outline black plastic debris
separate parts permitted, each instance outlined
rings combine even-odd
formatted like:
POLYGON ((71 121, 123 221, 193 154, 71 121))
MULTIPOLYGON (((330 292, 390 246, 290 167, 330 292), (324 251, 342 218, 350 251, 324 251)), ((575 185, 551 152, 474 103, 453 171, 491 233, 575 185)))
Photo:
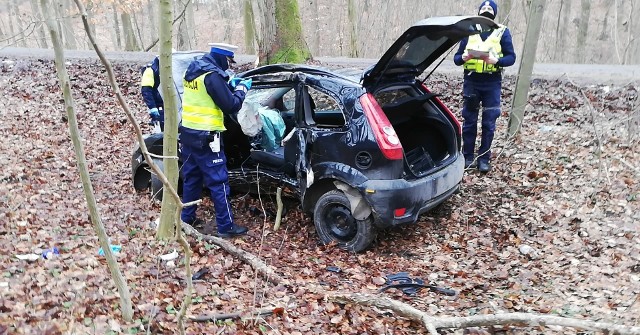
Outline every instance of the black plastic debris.
POLYGON ((209 268, 207 267, 205 267, 196 272, 192 275, 192 280, 198 280, 202 278, 205 274, 209 273, 209 268))
POLYGON ((341 268, 334 266, 328 266, 326 269, 326 270, 331 272, 340 273, 342 272, 341 268))
POLYGON ((412 296, 416 295, 422 288, 427 288, 431 291, 449 296, 456 296, 456 291, 449 289, 439 287, 432 285, 425 284, 423 280, 419 278, 412 279, 407 272, 399 272, 399 273, 387 275, 386 278, 385 286, 378 291, 381 292, 391 288, 395 288, 400 289, 403 293, 407 295, 412 296))

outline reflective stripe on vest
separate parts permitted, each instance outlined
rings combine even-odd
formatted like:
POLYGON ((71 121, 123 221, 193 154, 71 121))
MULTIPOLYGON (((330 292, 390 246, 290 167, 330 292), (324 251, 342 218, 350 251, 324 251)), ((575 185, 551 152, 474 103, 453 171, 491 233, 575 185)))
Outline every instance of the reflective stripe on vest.
POLYGON ((227 129, 224 126, 224 116, 222 111, 215 103, 209 95, 204 84, 204 77, 212 72, 208 72, 191 81, 182 80, 184 89, 183 98, 182 126, 195 130, 212 131, 223 131, 227 129))
POLYGON ((155 84, 154 75, 153 71, 151 67, 146 67, 144 71, 141 80, 141 84, 140 82, 141 87, 146 87, 146 86, 150 87, 154 87, 155 84))
MULTIPOLYGON (((465 52, 469 50, 473 50, 486 51, 498 59, 503 56, 500 42, 503 34, 507 26, 499 25, 500 27, 492 32, 484 42, 478 33, 469 37, 465 52)), ((485 61, 481 59, 471 59, 464 63, 463 67, 467 70, 479 73, 492 73, 496 72, 500 69, 497 65, 485 63, 485 61)))

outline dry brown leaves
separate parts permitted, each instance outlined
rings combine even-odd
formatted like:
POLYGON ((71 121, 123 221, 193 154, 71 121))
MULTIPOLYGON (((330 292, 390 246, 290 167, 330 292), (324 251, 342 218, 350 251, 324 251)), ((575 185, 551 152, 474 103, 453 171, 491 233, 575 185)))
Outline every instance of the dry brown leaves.
MULTIPOLYGON (((377 293, 386 275, 404 271, 417 278, 460 292, 453 298, 422 290, 412 298, 393 288, 383 293, 435 315, 467 315, 513 311, 547 313, 629 324, 638 323, 640 282, 639 214, 638 127, 631 118, 638 117, 637 86, 613 87, 576 87, 567 82, 537 81, 532 86, 531 99, 521 138, 509 144, 504 136, 507 117, 499 118, 493 171, 486 177, 472 171, 465 176, 461 193, 420 220, 420 224, 384 231, 373 249, 358 255, 318 244, 312 222, 292 204, 279 232, 272 232, 273 219, 255 215, 260 205, 255 197, 240 195, 233 200, 238 221, 249 226, 252 232, 247 238, 233 240, 240 247, 258 254, 289 281, 278 287, 265 282, 246 265, 205 242, 190 241, 195 252, 192 265, 196 271, 206 267, 210 271, 195 282, 194 303, 188 314, 228 313, 270 307, 284 307, 284 316, 270 316, 254 321, 219 321, 215 323, 189 323, 189 333, 304 334, 421 333, 421 327, 381 310, 325 302, 324 293, 335 291, 377 293), (590 111, 579 90, 585 92, 596 112, 590 111), (341 271, 327 271, 328 267, 338 267, 341 271)), ((101 67, 94 61, 69 61, 79 121, 93 183, 102 216, 113 243, 124 246, 118 257, 134 296, 136 322, 126 325, 118 313, 118 298, 102 257, 97 255, 98 245, 87 212, 52 61, 38 60, 1 60, 0 65, 0 136, 0 242, 3 250, 0 262, 0 332, 25 334, 96 333, 142 333, 150 326, 153 333, 176 333, 175 314, 181 303, 184 287, 180 256, 173 269, 156 257, 175 248, 157 243, 148 224, 159 215, 159 208, 147 195, 134 193, 130 180, 130 151, 134 144, 132 131, 112 94, 101 67), (36 253, 56 245, 61 254, 49 260, 21 261, 13 255, 36 253)), ((115 64, 121 88, 141 121, 147 116, 139 96, 137 64, 115 64)), ((460 78, 434 78, 430 85, 455 112, 460 104, 460 78)), ((200 209, 205 218, 213 220, 208 200, 200 209)), ((509 102, 513 80, 506 81, 504 99, 509 102)), ((264 206, 275 212, 275 204, 264 197, 264 206)), ((528 332, 548 333, 550 329, 532 329, 528 332)))

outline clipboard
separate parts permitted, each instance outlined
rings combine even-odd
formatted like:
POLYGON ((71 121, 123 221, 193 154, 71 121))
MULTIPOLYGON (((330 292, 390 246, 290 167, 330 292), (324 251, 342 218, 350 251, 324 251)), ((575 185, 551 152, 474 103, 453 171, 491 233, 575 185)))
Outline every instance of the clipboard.
POLYGON ((489 52, 485 51, 484 51, 469 49, 468 52, 469 55, 476 59, 480 59, 482 58, 489 57, 489 52))

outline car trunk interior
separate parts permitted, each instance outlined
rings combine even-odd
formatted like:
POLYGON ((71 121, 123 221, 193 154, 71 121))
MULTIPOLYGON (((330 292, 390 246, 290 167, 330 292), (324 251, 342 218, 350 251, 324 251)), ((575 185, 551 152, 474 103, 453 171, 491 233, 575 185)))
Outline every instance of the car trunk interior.
POLYGON ((378 101, 398 135, 405 154, 405 172, 408 177, 420 177, 447 164, 455 159, 457 148, 455 130, 435 100, 435 94, 427 94, 414 97, 406 95, 398 99, 398 91, 380 93, 376 97, 378 101))

